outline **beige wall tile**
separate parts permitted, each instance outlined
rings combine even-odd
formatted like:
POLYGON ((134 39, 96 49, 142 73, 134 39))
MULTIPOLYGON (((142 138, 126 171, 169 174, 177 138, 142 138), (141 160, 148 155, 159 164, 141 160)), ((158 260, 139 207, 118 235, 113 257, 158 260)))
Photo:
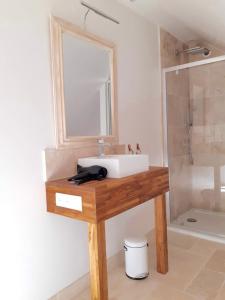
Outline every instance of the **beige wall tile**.
MULTIPOLYGON (((224 112, 225 102, 225 62, 219 62, 174 72, 167 73, 167 100, 168 144, 169 164, 171 175, 171 190, 170 194, 171 206, 171 216, 173 220, 180 214, 191 208, 200 208, 210 210, 214 210, 225 211, 225 195, 219 191, 220 187, 225 179, 214 176, 215 169, 225 165, 225 123, 225 116, 224 112), (185 167, 178 158, 185 155, 188 160, 190 168, 185 167), (190 145, 188 138, 190 121, 192 121, 192 126, 190 132, 190 145), (180 182, 181 177, 186 184, 185 188, 180 182), (199 167, 197 172, 195 166, 199 167), (192 155, 188 154, 191 150, 192 155), (208 171, 210 167, 212 171, 208 171)), ((174 65, 178 65, 182 62, 187 62, 204 59, 203 55, 189 55, 182 58, 179 56, 174 55, 176 49, 182 49, 199 45, 205 47, 209 47, 212 51, 211 58, 225 53, 204 41, 192 41, 186 45, 183 44, 170 34, 161 29, 161 53, 162 67, 168 67, 174 65)))
POLYGON ((57 296, 58 295, 54 296, 48 299, 49 300, 58 300, 57 296))
MULTIPOLYGON (((51 148, 45 149, 44 153, 45 155, 44 160, 44 164, 46 172, 45 176, 47 180, 54 180, 69 177, 74 175, 76 171, 77 162, 79 158, 98 155, 98 148, 97 143, 95 147, 73 148, 66 148, 61 149, 51 148)), ((113 145, 109 147, 105 147, 105 154, 125 154, 125 145, 113 145)))
POLYGON ((176 50, 181 51, 183 50, 186 45, 174 37, 174 36, 162 29, 160 31, 161 52, 161 61, 162 67, 169 67, 188 62, 188 56, 182 53, 178 55, 176 55, 176 50))
MULTIPOLYGON (((170 173, 170 183, 171 189, 170 193, 171 213, 171 219, 175 219, 180 214, 190 209, 191 187, 190 161, 188 144, 188 129, 187 124, 189 121, 188 107, 189 109, 189 81, 188 70, 177 72, 172 72, 167 74, 167 109, 168 131, 168 149, 170 173)), ((188 62, 188 57, 182 54, 176 55, 176 49, 182 50, 185 46, 185 45, 170 34, 162 30, 161 31, 161 57, 162 67, 167 67, 183 63, 188 62)))

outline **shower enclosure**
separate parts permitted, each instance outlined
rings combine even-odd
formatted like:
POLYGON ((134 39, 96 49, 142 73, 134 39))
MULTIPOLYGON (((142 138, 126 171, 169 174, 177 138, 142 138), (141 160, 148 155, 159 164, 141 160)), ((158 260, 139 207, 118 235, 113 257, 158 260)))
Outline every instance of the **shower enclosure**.
POLYGON ((173 230, 188 231, 198 235, 205 234, 213 238, 221 237, 225 239, 225 56, 221 56, 216 58, 212 58, 201 61, 190 63, 169 68, 163 70, 164 82, 164 113, 165 145, 164 154, 170 170, 170 193, 169 197, 170 209, 170 226, 173 230))

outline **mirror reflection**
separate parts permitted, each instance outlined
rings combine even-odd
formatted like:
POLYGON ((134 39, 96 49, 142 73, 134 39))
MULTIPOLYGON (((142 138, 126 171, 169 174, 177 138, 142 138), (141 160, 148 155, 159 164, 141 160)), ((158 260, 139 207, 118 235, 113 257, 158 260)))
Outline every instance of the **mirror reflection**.
POLYGON ((111 54, 110 50, 99 46, 87 40, 76 37, 71 34, 64 32, 63 35, 63 61, 64 83, 64 99, 66 133, 67 137, 78 136, 76 137, 87 136, 105 136, 112 135, 112 109, 111 101, 112 97, 111 90, 111 54))

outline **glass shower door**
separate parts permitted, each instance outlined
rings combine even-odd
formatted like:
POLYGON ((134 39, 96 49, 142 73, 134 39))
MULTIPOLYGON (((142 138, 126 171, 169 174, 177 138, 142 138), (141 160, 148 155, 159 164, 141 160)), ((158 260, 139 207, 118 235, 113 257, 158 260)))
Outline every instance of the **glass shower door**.
POLYGON ((198 226, 201 222, 205 222, 209 231, 216 217, 218 221, 220 215, 221 228, 224 227, 224 237, 225 235, 225 202, 225 60, 189 68, 167 72, 166 77, 167 133, 168 161, 170 172, 170 184, 171 188, 170 197, 170 205, 171 221, 177 221, 180 225, 185 224, 189 216, 198 216, 196 224, 191 224, 190 226, 198 226))

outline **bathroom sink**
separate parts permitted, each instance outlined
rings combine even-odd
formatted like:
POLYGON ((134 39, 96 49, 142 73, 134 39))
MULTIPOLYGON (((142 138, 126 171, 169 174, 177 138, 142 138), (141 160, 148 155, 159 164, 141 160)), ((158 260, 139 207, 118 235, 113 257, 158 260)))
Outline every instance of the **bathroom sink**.
POLYGON ((88 166, 98 165, 104 167, 108 170, 108 174, 107 177, 110 178, 120 178, 128 176, 149 170, 149 159, 148 155, 141 154, 139 155, 107 155, 96 157, 91 157, 78 159, 78 164, 84 167, 90 167, 88 166))

